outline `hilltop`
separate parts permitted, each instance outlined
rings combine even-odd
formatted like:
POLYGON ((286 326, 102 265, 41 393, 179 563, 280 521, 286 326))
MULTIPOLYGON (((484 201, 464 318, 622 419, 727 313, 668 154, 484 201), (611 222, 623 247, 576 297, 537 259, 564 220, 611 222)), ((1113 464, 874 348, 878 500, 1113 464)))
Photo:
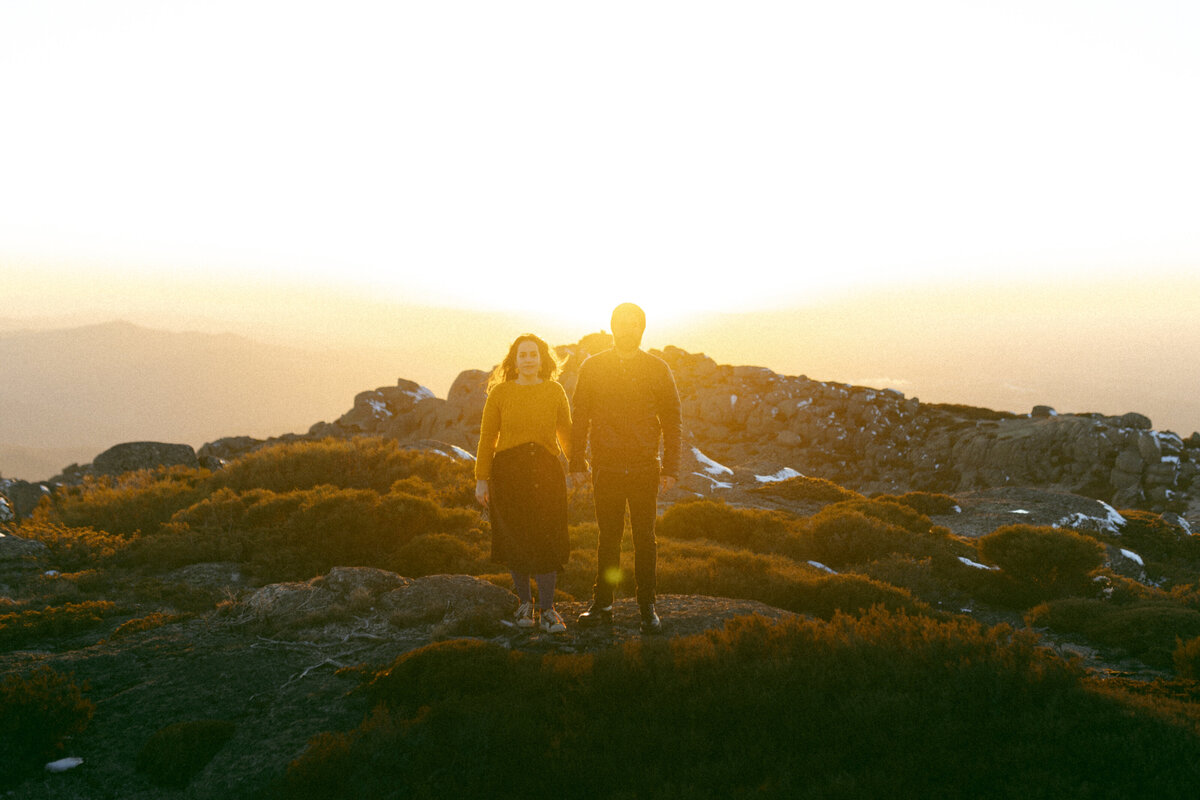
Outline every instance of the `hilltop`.
MULTIPOLYGON (((0 525, 0 751, 0 787, 21 798, 518 796, 880 796, 1006 797, 1024 795, 1190 797, 1200 774, 1200 547, 1191 532, 1196 439, 1154 430, 1148 418, 1034 411, 1027 415, 927 404, 901 394, 717 364, 703 355, 667 348, 684 403, 688 475, 659 505, 659 578, 665 637, 641 638, 625 578, 613 630, 530 635, 505 624, 515 604, 506 576, 488 558, 488 521, 473 501, 472 458, 486 373, 465 370, 443 399, 411 380, 358 393, 341 416, 275 439, 230 436, 207 444, 125 443, 44 483, 5 482, 13 512, 0 525), (83 760, 63 774, 42 766, 59 756, 83 760)), ((596 563, 591 489, 577 486, 570 495, 572 554, 555 599, 570 621, 587 601, 596 563)), ((608 344, 601 334, 562 349, 569 387, 584 356, 608 344)))

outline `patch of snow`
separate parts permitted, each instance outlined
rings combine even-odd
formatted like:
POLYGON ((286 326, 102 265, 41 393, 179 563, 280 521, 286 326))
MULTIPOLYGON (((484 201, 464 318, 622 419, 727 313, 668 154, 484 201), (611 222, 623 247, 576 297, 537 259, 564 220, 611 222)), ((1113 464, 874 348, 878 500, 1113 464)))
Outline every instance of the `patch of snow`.
POLYGON ((1090 516, 1081 512, 1075 513, 1061 519, 1051 527, 1062 527, 1119 535, 1121 526, 1126 524, 1125 518, 1111 506, 1099 500, 1099 504, 1105 513, 1104 517, 1090 516))
POLYGON ((473 461, 475 460, 475 456, 461 447, 451 445, 451 449, 458 458, 465 460, 473 461))
POLYGON ((703 465, 704 471, 710 475, 733 475, 733 470, 711 459, 702 453, 699 448, 693 446, 692 451, 697 461, 703 465))
POLYGON ((998 567, 986 565, 972 560, 966 557, 960 556, 957 558, 961 563, 974 568, 990 571, 994 571, 999 569, 998 567))
POLYGON ((796 408, 799 409, 808 407, 812 405, 813 401, 811 398, 806 399, 806 400, 796 403, 796 408))
POLYGON ((1180 464, 1180 457, 1176 455, 1172 455, 1170 456, 1163 456, 1161 460, 1164 463, 1180 464))
POLYGON ((963 509, 958 505, 957 504, 953 506, 951 514, 952 513, 957 514, 962 513, 963 509))
POLYGON ((764 483, 781 481, 797 477, 804 477, 801 473, 789 467, 784 467, 776 473, 767 476, 755 475, 756 481, 764 483))
POLYGON ((1009 512, 1015 514, 1027 515, 1031 513, 1030 511, 1023 509, 1016 509, 1009 512))
POLYGON ((709 490, 724 489, 729 489, 733 487, 733 483, 719 481, 711 475, 698 472, 694 472, 690 474, 709 481, 711 485, 709 490))
POLYGON ((60 571, 52 569, 44 572, 44 577, 56 577, 60 575, 60 571))
POLYGON ((1182 438, 1177 434, 1170 432, 1151 431, 1151 433, 1161 446, 1170 449, 1180 451, 1184 450, 1184 443, 1182 438))
POLYGON ((1127 549, 1122 548, 1120 551, 1122 555, 1128 559, 1133 561, 1139 565, 1144 567, 1144 560, 1136 553, 1127 549))
POLYGON ((731 394, 730 399, 730 404, 732 408, 736 407, 738 400, 738 396, 735 394, 731 394))
POLYGON ((812 566, 827 573, 837 575, 838 573, 834 570, 827 566, 819 562, 810 559, 807 563, 812 566))
POLYGON ((74 757, 68 757, 45 764, 45 771, 53 773, 62 773, 79 766, 84 763, 82 758, 74 757))
POLYGON ((368 399, 367 403, 377 415, 383 416, 385 418, 393 416, 393 413, 387 408, 386 403, 381 400, 375 399, 368 399))

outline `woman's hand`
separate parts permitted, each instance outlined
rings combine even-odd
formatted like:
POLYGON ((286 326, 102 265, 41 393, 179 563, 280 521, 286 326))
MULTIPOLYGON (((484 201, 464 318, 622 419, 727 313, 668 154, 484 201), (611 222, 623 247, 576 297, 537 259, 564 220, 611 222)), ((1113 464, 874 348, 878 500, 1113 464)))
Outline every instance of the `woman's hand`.
POLYGON ((487 507, 490 497, 488 480, 484 479, 477 481, 475 493, 476 500, 483 506, 487 507))

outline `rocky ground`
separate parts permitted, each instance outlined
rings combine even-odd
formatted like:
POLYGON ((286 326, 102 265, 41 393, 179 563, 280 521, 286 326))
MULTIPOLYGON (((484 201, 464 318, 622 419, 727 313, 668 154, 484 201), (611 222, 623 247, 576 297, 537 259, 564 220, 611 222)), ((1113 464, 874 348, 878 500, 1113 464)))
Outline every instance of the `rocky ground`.
MULTIPOLYGON (((504 624, 517 603, 510 593, 468 576, 434 576, 414 581, 370 568, 340 569, 308 583, 265 586, 216 612, 105 642, 59 641, 0 655, 0 675, 45 664, 87 682, 97 711, 90 727, 68 744, 67 755, 84 759, 77 769, 28 781, 5 796, 16 798, 73 799, 230 798, 250 796, 279 776, 317 733, 354 729, 369 710, 358 696, 348 694, 360 680, 340 669, 357 665, 381 668, 403 653, 441 639, 469 635, 530 653, 586 653, 639 638, 637 606, 630 600, 617 601, 612 628, 581 629, 574 621, 586 604, 571 601, 558 606, 569 624, 568 633, 552 635, 504 624), (171 723, 212 719, 234 722, 235 734, 185 791, 160 788, 135 770, 139 751, 154 732, 171 723)), ((790 614, 758 602, 667 594, 660 599, 665 640, 720 627, 731 618, 755 613, 774 619, 790 614)))

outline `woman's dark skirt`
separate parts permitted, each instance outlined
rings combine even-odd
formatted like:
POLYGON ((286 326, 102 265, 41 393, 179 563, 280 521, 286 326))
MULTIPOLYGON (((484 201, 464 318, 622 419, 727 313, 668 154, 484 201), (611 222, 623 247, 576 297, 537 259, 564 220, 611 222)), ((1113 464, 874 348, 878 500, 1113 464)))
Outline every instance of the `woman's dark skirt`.
POLYGON ((567 530, 567 498, 565 476, 558 457, 536 443, 527 443, 495 453, 491 471, 489 510, 492 534, 492 560, 520 573, 539 574, 561 571, 567 563, 570 548, 567 530))

